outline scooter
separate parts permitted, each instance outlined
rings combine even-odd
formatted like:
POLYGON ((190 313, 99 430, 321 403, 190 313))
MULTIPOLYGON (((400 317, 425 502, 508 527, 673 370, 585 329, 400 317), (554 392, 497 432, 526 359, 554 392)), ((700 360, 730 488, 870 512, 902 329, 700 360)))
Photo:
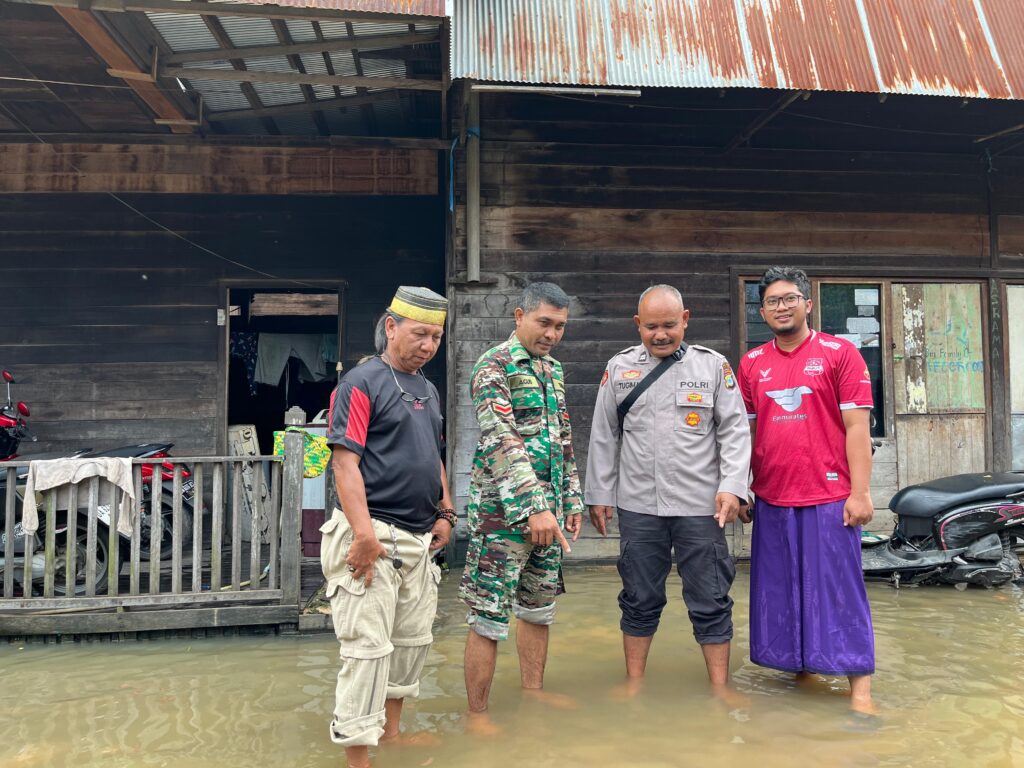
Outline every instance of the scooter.
MULTIPOLYGON (((161 510, 163 521, 159 559, 172 557, 172 529, 174 464, 158 461, 169 457, 172 444, 149 443, 96 452, 83 449, 70 454, 58 453, 33 454, 32 460, 64 458, 107 457, 157 459, 141 466, 143 494, 139 520, 141 560, 151 560, 152 490, 155 475, 163 487, 161 510)), ((37 441, 24 419, 31 415, 28 406, 21 402, 13 406, 9 387, 16 379, 6 370, 0 374, 7 383, 8 402, 0 411, 0 465, 0 522, 6 519, 8 473, 3 462, 15 459, 22 440, 37 441)), ((67 506, 57 509, 55 534, 56 558, 55 593, 64 594, 66 590, 65 570, 69 540, 77 547, 76 594, 84 593, 87 538, 85 523, 87 508, 79 506, 78 528, 73 538, 68 536, 67 506)), ((20 519, 28 467, 19 467, 15 472, 15 521, 13 531, 12 563, 15 567, 15 579, 22 579, 25 555, 25 533, 20 519)), ((110 510, 109 504, 99 504, 97 510, 96 560, 96 591, 101 592, 106 588, 110 510)), ((186 466, 182 472, 182 505, 181 524, 183 545, 191 540, 194 524, 194 480, 186 466)), ((45 538, 45 520, 42 514, 33 547, 33 584, 42 583, 45 564, 43 545, 45 538)), ((0 569, 5 565, 7 532, 0 529, 0 569)), ((130 554, 130 539, 120 533, 121 558, 126 559, 130 554)))
POLYGON ((863 541, 862 567, 865 578, 887 580, 896 586, 911 584, 941 584, 995 586, 1024 580, 1019 552, 1024 541, 1024 474, 1008 473, 955 475, 904 488, 891 498, 889 507, 897 516, 894 531, 888 539, 878 542, 863 541))

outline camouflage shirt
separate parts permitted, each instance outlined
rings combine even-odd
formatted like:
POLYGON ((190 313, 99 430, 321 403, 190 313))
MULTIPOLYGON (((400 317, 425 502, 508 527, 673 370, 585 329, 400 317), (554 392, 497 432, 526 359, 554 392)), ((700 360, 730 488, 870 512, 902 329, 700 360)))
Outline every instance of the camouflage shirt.
POLYGON ((565 403, 564 381, 561 365, 550 356, 532 357, 513 333, 508 340, 485 353, 474 366, 471 383, 471 393, 481 432, 473 463, 468 506, 469 527, 474 533, 489 533, 521 527, 530 514, 546 510, 552 511, 561 523, 565 516, 583 513, 581 489, 573 451, 569 418, 565 403))

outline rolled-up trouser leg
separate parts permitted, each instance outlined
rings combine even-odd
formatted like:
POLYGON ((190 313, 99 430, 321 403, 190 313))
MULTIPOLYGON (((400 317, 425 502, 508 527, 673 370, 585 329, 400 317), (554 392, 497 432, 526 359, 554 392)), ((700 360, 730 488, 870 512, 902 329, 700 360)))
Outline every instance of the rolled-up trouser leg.
POLYGON ((735 566, 729 551, 723 530, 713 516, 671 517, 672 542, 677 562, 678 571, 683 583, 683 597, 693 629, 694 636, 699 644, 718 644, 729 642, 733 635, 732 609, 733 601, 729 594, 735 575, 735 566))
POLYGON ((512 606, 512 613, 518 619, 536 625, 550 625, 554 623, 556 610, 556 597, 564 591, 561 575, 561 545, 554 541, 551 545, 544 547, 533 547, 519 575, 518 584, 512 606))
POLYGON ((330 728, 331 741, 346 747, 376 745, 384 732, 385 702, 391 655, 393 647, 390 641, 394 599, 394 591, 383 568, 378 565, 371 588, 367 589, 364 582, 348 576, 331 581, 328 588, 336 634, 340 644, 341 669, 338 674, 334 715, 330 728))
POLYGON ((384 732, 385 714, 384 704, 388 687, 387 682, 390 663, 389 655, 373 659, 351 658, 342 657, 342 667, 338 674, 334 714, 330 727, 330 737, 333 742, 345 747, 364 746, 375 746, 384 732))
POLYGON ((432 626, 436 614, 438 586, 441 576, 439 567, 431 561, 429 550, 431 533, 417 535, 398 530, 397 535, 397 553, 403 563, 395 610, 395 617, 391 640, 394 646, 387 683, 386 699, 401 699, 418 696, 420 677, 433 639, 432 626))
POLYGON ((472 631, 485 638, 497 641, 506 640, 509 629, 509 610, 516 597, 521 574, 530 557, 533 547, 523 534, 504 532, 486 534, 474 533, 470 538, 467 559, 460 585, 460 596, 469 608, 467 621, 472 631))
POLYGON ((667 602, 665 591, 666 580, 672 566, 671 551, 671 538, 668 531, 668 518, 632 512, 619 508, 618 515, 620 530, 620 555, 617 566, 624 587, 617 599, 622 613, 620 627, 624 634, 637 637, 653 636, 659 626, 661 614, 667 602))

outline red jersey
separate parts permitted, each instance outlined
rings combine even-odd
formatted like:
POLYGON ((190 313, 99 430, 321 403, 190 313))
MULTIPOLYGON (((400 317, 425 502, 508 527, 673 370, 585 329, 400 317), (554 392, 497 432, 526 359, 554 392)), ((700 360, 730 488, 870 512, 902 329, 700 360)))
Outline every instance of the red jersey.
POLYGON ((742 358, 738 373, 748 418, 757 422, 752 458, 753 490, 760 499, 777 506, 807 506, 837 501, 848 497, 851 489, 849 467, 846 454, 846 431, 842 416, 842 410, 872 407, 872 391, 869 372, 861 355, 850 342, 824 333, 814 331, 799 347, 789 352, 779 349, 774 340, 751 351, 742 358))

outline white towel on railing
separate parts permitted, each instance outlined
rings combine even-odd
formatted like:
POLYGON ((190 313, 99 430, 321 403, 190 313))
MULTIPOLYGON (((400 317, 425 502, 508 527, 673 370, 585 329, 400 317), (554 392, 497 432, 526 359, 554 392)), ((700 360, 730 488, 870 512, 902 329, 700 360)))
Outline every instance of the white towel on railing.
POLYGON ((135 491, 132 475, 131 458, 92 458, 41 460, 31 461, 27 478, 23 506, 22 524, 26 534, 31 535, 38 530, 38 512, 35 493, 67 484, 77 483, 87 478, 96 477, 104 478, 124 491, 119 510, 117 531, 126 536, 130 536, 134 528, 137 506, 135 502, 135 491))

